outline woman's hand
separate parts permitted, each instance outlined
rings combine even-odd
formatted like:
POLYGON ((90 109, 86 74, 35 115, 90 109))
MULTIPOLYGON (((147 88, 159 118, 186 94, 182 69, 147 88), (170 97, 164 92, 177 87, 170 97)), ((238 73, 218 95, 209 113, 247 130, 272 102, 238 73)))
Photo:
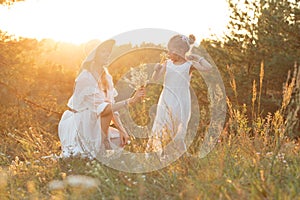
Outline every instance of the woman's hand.
POLYGON ((126 131, 120 131, 120 137, 121 143, 121 147, 124 147, 128 142, 129 136, 126 131))
POLYGON ((129 99, 129 104, 135 103, 136 102, 143 97, 144 97, 146 92, 145 91, 145 87, 143 87, 139 88, 135 93, 134 96, 129 99))

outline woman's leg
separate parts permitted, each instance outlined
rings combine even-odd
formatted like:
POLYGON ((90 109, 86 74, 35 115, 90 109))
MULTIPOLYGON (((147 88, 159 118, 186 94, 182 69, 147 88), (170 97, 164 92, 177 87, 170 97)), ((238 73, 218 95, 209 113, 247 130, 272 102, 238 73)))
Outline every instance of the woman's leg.
POLYGON ((105 146, 105 149, 109 149, 110 147, 108 139, 108 131, 110 123, 112 119, 113 115, 110 103, 103 111, 101 114, 101 130, 102 140, 102 144, 106 145, 105 146))

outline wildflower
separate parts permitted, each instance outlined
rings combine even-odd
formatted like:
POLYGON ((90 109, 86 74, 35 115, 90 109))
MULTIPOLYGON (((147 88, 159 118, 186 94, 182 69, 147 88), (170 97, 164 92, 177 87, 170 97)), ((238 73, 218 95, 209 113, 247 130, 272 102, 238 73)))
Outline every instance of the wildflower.
POLYGON ((115 151, 113 150, 106 150, 106 155, 104 156, 109 157, 111 157, 114 153, 115 155, 115 151))
POLYGON ((228 179, 227 178, 226 182, 231 183, 232 183, 232 180, 228 179))
POLYGON ((98 186, 99 184, 98 180, 94 178, 86 176, 80 175, 71 175, 67 177, 66 176, 65 183, 72 187, 80 187, 88 189, 89 188, 94 188, 98 186))
POLYGON ((160 55, 160 60, 161 58, 160 63, 161 64, 163 64, 168 58, 168 56, 166 52, 162 52, 160 55))
POLYGON ((7 181, 8 177, 7 172, 6 174, 3 170, 2 172, 0 167, 0 189, 3 188, 5 188, 7 185, 7 181))
POLYGON ((66 173, 62 172, 61 174, 60 172, 62 179, 64 179, 66 178, 66 173))
POLYGON ((148 73, 146 71, 146 64, 140 64, 139 67, 133 68, 131 68, 130 75, 130 79, 126 77, 125 76, 124 81, 128 83, 130 87, 136 90, 142 87, 145 87, 148 82, 149 76, 148 78, 148 73))
POLYGON ((51 191, 52 190, 60 190, 64 189, 65 185, 63 181, 56 180, 52 180, 54 181, 51 181, 48 185, 49 190, 51 191))
POLYGON ((273 152, 268 152, 267 151, 266 156, 272 156, 273 154, 273 152))

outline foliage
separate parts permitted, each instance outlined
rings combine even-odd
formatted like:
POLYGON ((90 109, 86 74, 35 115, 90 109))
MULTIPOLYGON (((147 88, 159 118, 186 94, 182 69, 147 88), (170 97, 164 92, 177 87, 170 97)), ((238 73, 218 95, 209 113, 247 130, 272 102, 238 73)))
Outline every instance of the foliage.
MULTIPOLYGON (((202 159, 198 158, 198 152, 208 126, 210 113, 206 86, 201 74, 197 72, 192 74, 191 86, 197 96, 200 107, 201 117, 198 128, 197 137, 185 155, 164 169, 144 174, 131 174, 114 170, 98 162, 80 158, 60 159, 56 157, 60 152, 60 145, 57 133, 57 126, 68 99, 72 93, 75 78, 79 70, 80 63, 100 41, 92 41, 88 44, 78 46, 47 40, 40 41, 24 38, 16 39, 0 31, 0 90, 1 96, 0 121, 0 199, 163 199, 299 199, 300 149, 299 138, 300 128, 299 121, 300 111, 299 26, 299 2, 282 0, 243 1, 243 4, 228 0, 232 10, 232 20, 228 27, 233 31, 222 40, 203 40, 201 44, 213 58, 222 74, 226 90, 228 111, 226 123, 216 146, 208 156, 202 159), (245 12, 242 7, 248 8, 250 12, 245 12)), ((161 46, 144 43, 142 50, 129 44, 120 46, 114 50, 109 69, 116 83, 134 66, 138 66, 142 63, 153 63, 160 62, 161 46)), ((149 116, 151 105, 156 103, 161 90, 161 85, 147 84, 147 103, 140 103, 130 107, 131 117, 140 125, 144 125, 154 120, 149 116)), ((132 143, 126 148, 131 151, 142 151, 143 142, 132 137, 132 143)), ((119 96, 117 100, 125 99, 119 96)))
POLYGON ((242 91, 251 91, 252 80, 255 79, 259 83, 260 64, 264 62, 264 75, 261 99, 263 109, 261 110, 266 116, 268 112, 274 112, 280 105, 281 91, 284 85, 284 81, 287 77, 288 71, 292 69, 295 62, 299 63, 299 53, 300 25, 299 16, 300 10, 299 1, 295 1, 281 0, 277 1, 269 0, 248 0, 242 1, 228 0, 231 12, 230 16, 231 20, 228 26, 229 33, 224 36, 223 40, 203 40, 201 44, 209 53, 216 63, 222 74, 228 96, 233 96, 235 92, 230 89, 230 85, 232 79, 230 74, 234 74, 236 83, 239 87, 237 93, 239 94, 238 98, 247 104, 251 103, 251 97, 242 91))
MULTIPOLYGON (((270 113, 265 117, 261 116, 258 107, 260 88, 255 84, 251 85, 257 89, 251 91, 253 104, 238 106, 234 105, 239 99, 231 101, 228 97, 228 120, 216 147, 208 156, 202 159, 198 158, 197 153, 203 139, 203 133, 208 123, 207 118, 200 121, 198 137, 189 149, 190 153, 185 155, 167 167, 161 170, 143 174, 133 174, 117 171, 107 167, 95 160, 88 160, 80 158, 60 159, 56 157, 60 152, 60 145, 57 134, 57 124, 65 104, 72 91, 76 70, 68 70, 58 65, 46 65, 32 68, 31 62, 26 63, 23 58, 22 61, 14 63, 14 66, 24 65, 31 73, 23 73, 24 79, 9 82, 20 92, 25 79, 29 77, 30 90, 24 89, 27 98, 38 105, 29 104, 21 100, 14 102, 6 102, 0 107, 1 113, 0 121, 2 139, 0 143, 0 199, 80 199, 84 198, 89 199, 194 199, 198 198, 213 199, 234 199, 238 198, 249 199, 274 199, 278 198, 295 199, 299 198, 299 180, 300 164, 299 155, 300 149, 299 142, 290 139, 286 130, 288 121, 283 113, 299 109, 298 99, 293 94, 299 92, 299 69, 295 66, 295 72, 291 72, 282 97, 282 107, 276 112, 270 113), (36 105, 46 106, 47 110, 42 109, 36 105), (252 118, 247 114, 252 113, 252 118), (251 107, 251 112, 247 111, 251 107)), ((205 85, 199 73, 193 73, 191 86, 202 100, 206 97, 205 85)), ((158 97, 160 88, 148 85, 151 98, 147 104, 152 104, 158 97)), ((134 139, 128 150, 135 151, 142 147, 140 141, 134 139)), ((134 111, 133 118, 141 119, 149 115, 134 111)), ((233 91, 239 96, 238 89, 240 85, 233 84, 235 76, 231 76, 233 91)), ((257 83, 263 84, 263 64, 260 71, 261 77, 257 83)), ((12 81, 7 77, 2 75, 1 82, 12 81)), ((128 59, 128 70, 132 65, 130 61, 140 63, 136 60, 128 59)), ((158 59, 161 52, 152 52, 154 57, 158 59)), ((122 75, 113 70, 116 79, 122 75)), ((200 112, 209 117, 209 110, 200 112)), ((138 104, 136 109, 141 110, 138 104)), ((142 57, 147 60, 151 58, 142 57)))
POLYGON ((21 2, 25 0, 0 0, 0 5, 3 5, 10 6, 15 3, 17 2, 21 2))
MULTIPOLYGON (((88 160, 80 158, 58 159, 52 154, 58 154, 60 150, 57 135, 43 130, 42 125, 37 122, 33 124, 32 116, 27 115, 30 110, 22 110, 19 114, 18 129, 3 127, 0 160, 0 193, 1 199, 17 199, 21 198, 40 199, 134 199, 195 199, 199 198, 212 199, 234 199, 238 198, 247 199, 299 199, 299 183, 300 161, 299 157, 300 149, 299 143, 289 140, 281 131, 284 126, 284 122, 279 112, 272 114, 265 118, 258 117, 250 124, 245 113, 246 105, 243 110, 233 109, 228 101, 230 118, 214 150, 206 157, 202 159, 198 158, 196 152, 189 155, 185 155, 169 166, 161 170, 142 174, 133 174, 117 171, 107 167, 95 160, 88 160), (248 132, 252 132, 256 136, 251 136, 248 132), (32 124, 30 129, 25 128, 32 124)), ((10 110, 1 117, 1 124, 9 122, 13 123, 14 116, 7 118, 12 114, 17 115, 16 110, 10 110)))

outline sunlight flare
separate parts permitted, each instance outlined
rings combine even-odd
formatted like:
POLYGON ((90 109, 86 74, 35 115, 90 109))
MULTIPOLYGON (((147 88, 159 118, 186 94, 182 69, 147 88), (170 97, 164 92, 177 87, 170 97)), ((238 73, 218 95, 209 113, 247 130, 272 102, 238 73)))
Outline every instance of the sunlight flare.
POLYGON ((212 34, 221 35, 226 28, 227 23, 229 19, 227 5, 225 0, 217 0, 201 2, 200 4, 196 1, 190 0, 182 4, 172 3, 172 9, 170 9, 170 2, 156 0, 149 2, 143 2, 135 0, 123 1, 102 1, 88 0, 84 1, 78 0, 73 1, 69 0, 60 1, 58 0, 27 0, 23 2, 16 3, 10 7, 0 6, 0 29, 13 35, 40 39, 49 38, 56 40, 75 43, 79 44, 94 39, 107 39, 123 32, 141 28, 162 28, 176 31, 187 35, 193 33, 199 38, 209 37, 212 34), (178 14, 187 12, 185 15, 178 14))

